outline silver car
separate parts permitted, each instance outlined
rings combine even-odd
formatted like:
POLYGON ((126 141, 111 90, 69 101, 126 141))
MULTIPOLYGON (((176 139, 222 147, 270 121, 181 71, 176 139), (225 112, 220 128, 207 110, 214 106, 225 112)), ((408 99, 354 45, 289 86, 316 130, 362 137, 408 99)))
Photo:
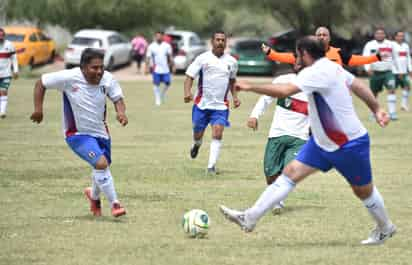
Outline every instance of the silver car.
POLYGON ((185 71, 192 61, 200 54, 206 51, 207 49, 206 43, 202 40, 199 37, 196 33, 188 31, 182 31, 175 30, 171 31, 166 31, 165 34, 171 38, 171 43, 173 51, 174 60, 174 64, 177 71, 185 71))
POLYGON ((116 31, 98 30, 81 30, 75 34, 72 41, 68 46, 64 53, 64 59, 66 68, 69 68, 80 65, 80 58, 84 49, 89 48, 96 48, 104 50, 105 54, 104 61, 104 65, 106 69, 111 70, 116 66, 130 63, 132 59, 132 45, 128 40, 116 31))

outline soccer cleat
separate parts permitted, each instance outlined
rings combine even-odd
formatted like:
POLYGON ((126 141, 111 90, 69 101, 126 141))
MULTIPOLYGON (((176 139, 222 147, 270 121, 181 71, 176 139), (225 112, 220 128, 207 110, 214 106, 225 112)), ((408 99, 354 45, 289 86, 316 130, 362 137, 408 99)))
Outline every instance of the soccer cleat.
POLYGON ((390 115, 389 113, 390 119, 390 120, 394 121, 398 120, 397 114, 395 113, 391 113, 390 115))
POLYGON ((199 149, 200 149, 200 145, 198 145, 194 144, 190 150, 190 156, 193 160, 194 159, 197 157, 199 149))
POLYGON ((273 209, 272 210, 272 214, 275 215, 280 215, 285 206, 283 201, 282 201, 280 202, 278 203, 280 204, 275 205, 273 209))
POLYGON ((112 208, 112 215, 115 217, 119 217, 126 214, 126 212, 125 208, 120 205, 120 203, 116 202, 117 203, 113 203, 112 208))
POLYGON ((91 195, 92 193, 92 189, 93 188, 89 187, 84 190, 84 193, 86 197, 89 201, 90 203, 90 210, 93 214, 95 216, 100 216, 102 215, 101 210, 101 203, 100 199, 98 200, 94 200, 91 195))
POLYGON ((220 173, 215 167, 215 166, 212 167, 207 169, 207 174, 210 175, 219 175, 220 173))
POLYGON ((228 208, 223 205, 220 205, 219 208, 221 213, 230 221, 239 225, 242 230, 246 232, 252 232, 254 229, 256 225, 257 224, 248 220, 247 219, 244 212, 239 211, 228 208))
POLYGON ((6 117, 6 113, 0 113, 0 117, 1 119, 5 119, 6 117))
POLYGON ((409 112, 409 107, 406 105, 402 105, 401 107, 401 111, 402 110, 406 112, 409 112))
POLYGON ((389 228, 385 230, 383 230, 377 227, 371 231, 370 235, 369 235, 368 239, 361 241, 361 244, 364 245, 376 245, 384 243, 387 239, 391 238, 396 232, 396 226, 392 224, 391 224, 389 228))

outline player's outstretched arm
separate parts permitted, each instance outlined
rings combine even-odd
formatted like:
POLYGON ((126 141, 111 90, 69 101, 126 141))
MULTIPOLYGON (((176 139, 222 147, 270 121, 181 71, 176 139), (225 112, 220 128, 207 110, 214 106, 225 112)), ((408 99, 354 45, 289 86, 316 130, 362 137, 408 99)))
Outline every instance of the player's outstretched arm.
POLYGON ((352 83, 351 88, 354 93, 355 94, 363 101, 374 114, 377 122, 381 127, 385 127, 389 122, 389 117, 387 113, 380 107, 379 103, 372 93, 370 89, 360 80, 356 78, 355 78, 352 83))
POLYGON ((294 64, 296 60, 296 59, 293 53, 286 53, 278 52, 272 49, 268 46, 263 43, 262 42, 262 47, 261 45, 262 50, 266 55, 269 60, 281 62, 281 63, 294 64))
POLYGON ((270 96, 273 97, 280 98, 284 98, 286 97, 297 93, 300 92, 299 88, 295 85, 291 83, 285 84, 252 84, 246 81, 240 81, 235 84, 236 91, 249 91, 270 96))
POLYGON ((115 109, 117 113, 116 118, 122 126, 126 126, 128 123, 128 119, 125 113, 126 111, 126 106, 123 99, 120 99, 114 103, 115 109))
POLYGON ((191 77, 187 75, 186 74, 186 78, 184 82, 184 102, 187 103, 191 102, 193 100, 193 96, 191 91, 194 79, 191 77))
POLYGON ((41 80, 38 80, 35 85, 34 92, 34 111, 32 114, 30 118, 33 122, 38 123, 40 123, 43 119, 43 105, 45 92, 45 88, 43 85, 41 80))

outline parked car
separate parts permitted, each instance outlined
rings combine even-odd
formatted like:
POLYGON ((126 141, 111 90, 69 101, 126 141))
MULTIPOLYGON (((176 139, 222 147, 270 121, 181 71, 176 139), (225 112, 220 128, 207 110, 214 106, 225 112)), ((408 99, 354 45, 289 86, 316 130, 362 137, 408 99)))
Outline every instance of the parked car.
POLYGON ((188 31, 178 31, 174 30, 165 32, 165 35, 171 39, 171 44, 173 52, 174 60, 174 64, 177 71, 185 71, 192 61, 200 54, 206 51, 207 49, 206 43, 202 40, 199 37, 196 33, 188 31))
POLYGON ((81 30, 74 35, 73 39, 65 51, 64 58, 66 68, 69 68, 80 65, 80 60, 83 50, 87 48, 94 48, 101 49, 105 52, 104 65, 106 69, 111 70, 117 66, 130 63, 132 59, 132 46, 129 40, 116 31, 98 30, 81 30))
POLYGON ((257 39, 238 39, 231 42, 229 49, 232 56, 237 59, 238 63, 238 74, 249 74, 268 75, 272 75, 275 68, 276 63, 268 60, 264 54, 261 49, 261 44, 265 41, 257 39))
POLYGON ((17 59, 20 66, 33 66, 38 64, 42 64, 53 61, 56 54, 56 46, 54 41, 50 38, 40 29, 35 27, 23 26, 5 26, 4 29, 6 34, 5 38, 13 43, 17 52, 17 59))

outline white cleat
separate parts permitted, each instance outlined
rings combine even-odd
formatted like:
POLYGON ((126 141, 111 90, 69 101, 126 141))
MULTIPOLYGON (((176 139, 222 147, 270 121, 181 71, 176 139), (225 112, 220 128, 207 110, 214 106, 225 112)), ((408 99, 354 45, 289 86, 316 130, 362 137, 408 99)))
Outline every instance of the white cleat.
POLYGON ((402 105, 401 107, 401 111, 402 110, 406 112, 409 112, 409 107, 405 105, 402 105))
POLYGON ((244 212, 231 209, 226 207, 227 206, 220 205, 219 208, 222 214, 230 221, 239 225, 242 230, 246 232, 252 232, 256 225, 257 224, 248 220, 247 220, 244 212))
POLYGON ((279 202, 277 205, 276 204, 272 210, 272 214, 275 215, 280 215, 283 210, 285 206, 283 201, 279 202))
POLYGON ((370 235, 369 235, 368 239, 361 241, 361 244, 364 245, 377 245, 382 244, 388 239, 392 237, 396 232, 396 226, 392 224, 391 224, 388 229, 386 229, 384 230, 377 227, 371 231, 370 235))

